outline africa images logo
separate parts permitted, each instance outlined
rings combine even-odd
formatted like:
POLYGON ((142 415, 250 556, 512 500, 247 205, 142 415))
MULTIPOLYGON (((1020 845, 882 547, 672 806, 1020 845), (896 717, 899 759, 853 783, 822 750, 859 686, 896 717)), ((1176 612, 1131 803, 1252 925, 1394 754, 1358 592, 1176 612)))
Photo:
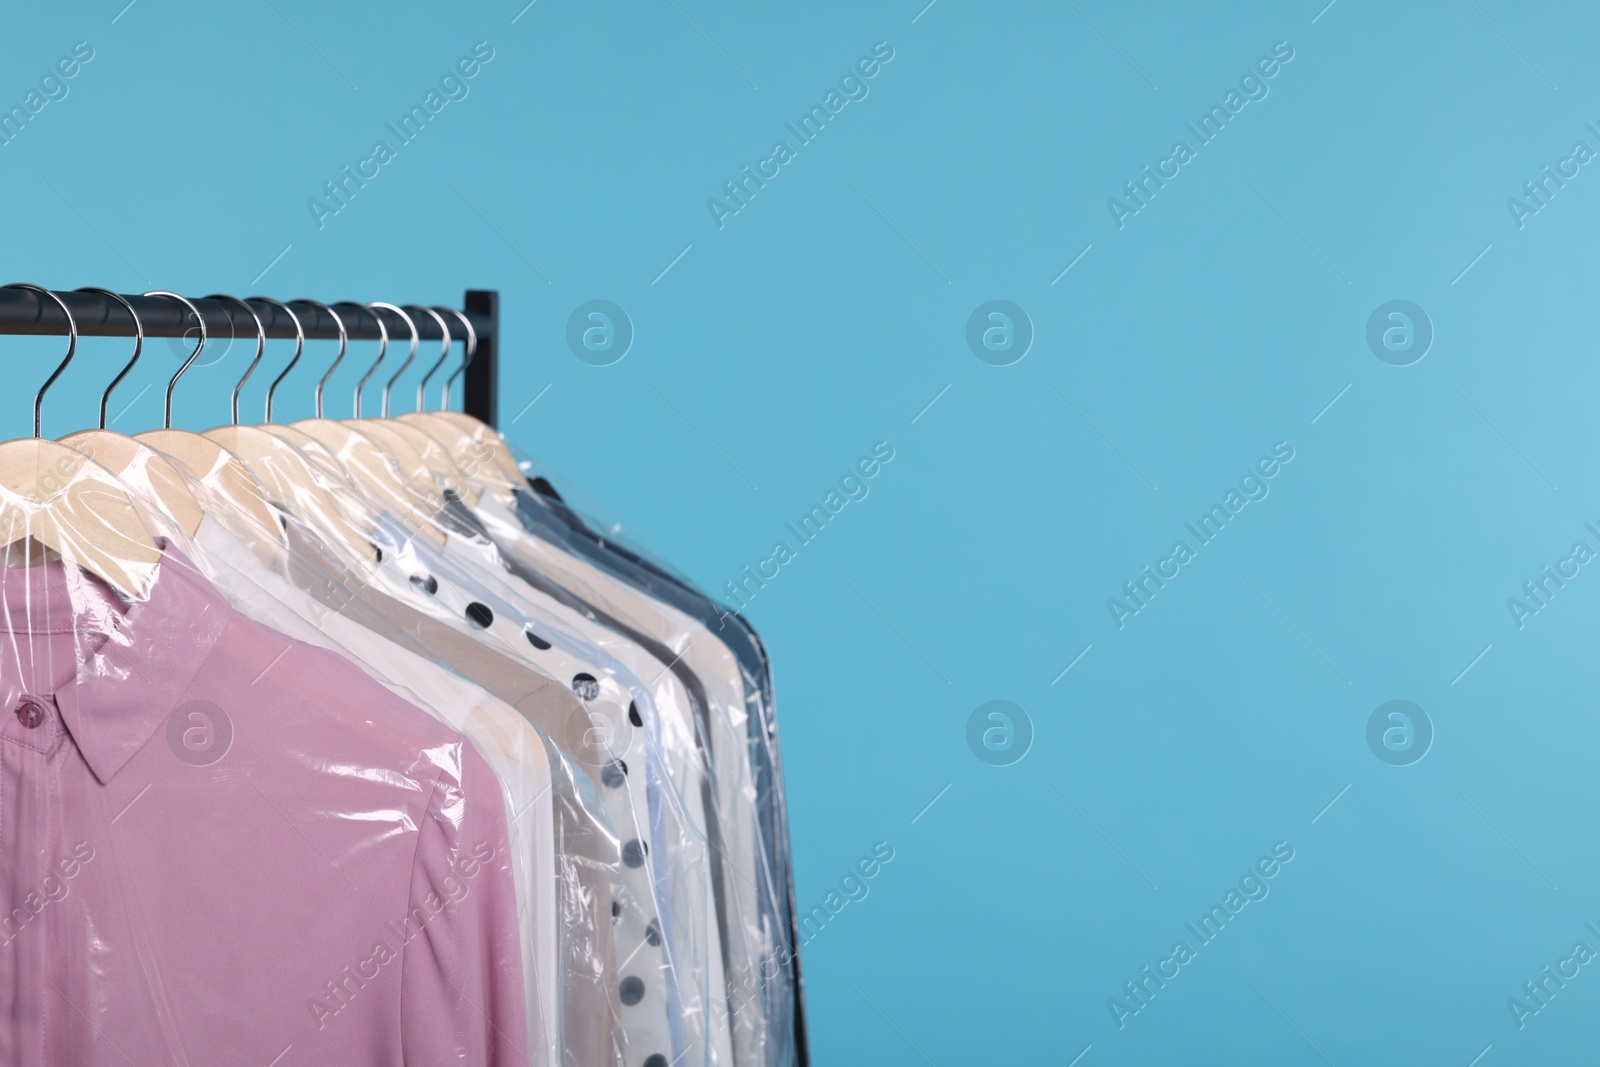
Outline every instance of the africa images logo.
POLYGON ((1011 301, 998 299, 986 302, 974 310, 969 318, 966 329, 966 339, 970 350, 982 361, 993 366, 1002 367, 1017 363, 1028 354, 1034 339, 1033 325, 1029 316, 1020 306, 1011 301))
POLYGON ((1270 894, 1270 883, 1295 858, 1296 850, 1287 840, 1278 840, 1272 847, 1270 855, 1261 855, 1225 892, 1220 902, 1214 903, 1196 919, 1184 924, 1188 936, 1175 941, 1168 955, 1141 967, 1137 977, 1124 983, 1123 995, 1108 997, 1107 1008, 1119 1031, 1125 1029, 1127 1019, 1136 1016, 1149 1007, 1159 992, 1180 976, 1184 968, 1197 958, 1200 950, 1210 945, 1249 904, 1263 902, 1270 894))
POLYGON ((1215 103, 1195 120, 1183 124, 1196 141, 1193 147, 1183 138, 1174 142, 1168 155, 1158 160, 1153 168, 1148 164, 1143 165, 1139 176, 1123 183, 1124 200, 1111 196, 1106 202, 1111 219, 1119 230, 1124 229, 1127 219, 1140 213, 1166 184, 1180 175, 1183 167, 1197 158, 1199 150, 1219 137, 1233 117, 1241 113, 1250 102, 1264 101, 1270 93, 1269 83, 1295 56, 1295 50, 1286 40, 1274 43, 1270 56, 1263 55, 1237 81, 1237 89, 1230 88, 1219 103, 1215 103))
POLYGON ((208 700, 196 699, 180 704, 168 717, 165 733, 169 748, 181 761, 196 767, 208 766, 221 760, 231 748, 233 733, 232 721, 220 706, 208 700))
POLYGON ((1270 482, 1295 456, 1295 450, 1287 441, 1281 440, 1273 445, 1269 455, 1263 455, 1241 475, 1236 484, 1227 489, 1219 503, 1215 503, 1195 520, 1185 523, 1185 529, 1193 538, 1193 545, 1187 536, 1174 541, 1167 555, 1157 560, 1154 565, 1146 564, 1134 579, 1123 582, 1123 596, 1107 598, 1106 606, 1118 630, 1125 629, 1127 619, 1137 615, 1150 605, 1157 593, 1182 573, 1182 568, 1198 557, 1199 550, 1211 544, 1248 504, 1265 500, 1270 493, 1270 482))
POLYGON ((392 146, 387 138, 376 140, 367 155, 352 165, 343 164, 336 178, 323 182, 323 197, 310 197, 305 204, 318 230, 325 229, 327 219, 341 213, 370 180, 376 179, 387 164, 397 158, 399 150, 414 141, 434 118, 451 103, 465 100, 471 91, 470 83, 495 56, 495 49, 486 41, 478 41, 472 46, 470 55, 463 55, 437 79, 437 87, 428 87, 420 102, 415 102, 395 120, 385 122, 385 128, 395 141, 392 146))
POLYGON ((1030 717, 1025 710, 1013 702, 1001 699, 986 701, 972 712, 967 722, 966 737, 968 747, 979 760, 992 766, 1009 766, 1019 762, 1029 753, 1034 737, 1034 729, 1030 717))
POLYGON ((873 444, 870 455, 862 455, 837 481, 838 489, 830 488, 819 503, 814 505, 796 520, 784 524, 786 535, 792 535, 793 547, 788 536, 775 542, 769 555, 759 560, 753 568, 749 564, 743 565, 740 578, 725 581, 726 598, 737 605, 730 610, 719 604, 719 623, 729 615, 743 612, 761 590, 781 573, 781 568, 797 558, 799 550, 814 541, 851 502, 866 500, 870 492, 869 481, 878 475, 895 457, 895 450, 887 440, 881 440, 873 444))
POLYGON ((718 231, 725 227, 727 219, 737 215, 751 203, 758 192, 782 173, 782 168, 798 158, 798 150, 816 139, 833 119, 845 110, 848 104, 865 100, 870 92, 869 81, 894 59, 896 53, 889 41, 881 40, 872 45, 871 56, 862 56, 838 79, 837 88, 830 88, 819 103, 811 105, 797 120, 785 122, 784 126, 795 141, 792 146, 787 139, 775 140, 767 156, 758 160, 753 168, 745 163, 736 179, 724 182, 723 195, 708 198, 706 205, 718 231))

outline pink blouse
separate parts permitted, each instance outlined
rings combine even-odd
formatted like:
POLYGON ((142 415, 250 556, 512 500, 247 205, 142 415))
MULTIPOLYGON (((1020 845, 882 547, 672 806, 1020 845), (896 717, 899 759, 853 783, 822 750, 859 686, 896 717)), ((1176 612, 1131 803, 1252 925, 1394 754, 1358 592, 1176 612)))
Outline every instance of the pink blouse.
POLYGON ((334 654, 295 642, 234 612, 183 556, 169 546, 146 597, 127 607, 97 579, 57 563, 31 568, 0 567, 0 1012, 0 1064, 74 1067, 521 1064, 530 1063, 506 814, 490 767, 467 741, 334 654))

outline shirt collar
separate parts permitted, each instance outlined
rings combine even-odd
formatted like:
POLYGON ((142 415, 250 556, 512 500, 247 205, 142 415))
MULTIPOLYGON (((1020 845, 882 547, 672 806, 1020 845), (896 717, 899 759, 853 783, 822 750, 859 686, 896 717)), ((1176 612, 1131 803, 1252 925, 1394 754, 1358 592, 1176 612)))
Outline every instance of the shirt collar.
MULTIPOLYGON (((29 636, 76 633, 76 670, 48 695, 53 697, 67 729, 98 781, 107 784, 163 723, 181 695, 188 689, 231 617, 233 611, 188 559, 163 538, 156 539, 164 555, 143 598, 125 604, 96 576, 57 561, 34 567, 0 567, 0 629, 9 645, 29 636)), ((0 693, 14 702, 21 694, 19 678, 0 675, 0 693)))

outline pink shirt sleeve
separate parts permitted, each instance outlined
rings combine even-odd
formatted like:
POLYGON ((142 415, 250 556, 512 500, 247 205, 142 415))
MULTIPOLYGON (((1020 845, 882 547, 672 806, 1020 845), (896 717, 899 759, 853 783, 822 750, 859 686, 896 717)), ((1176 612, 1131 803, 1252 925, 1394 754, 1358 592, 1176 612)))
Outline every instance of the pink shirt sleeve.
POLYGON ((403 948, 401 1022, 404 1063, 421 1067, 463 1064, 510 1067, 532 1063, 527 1026, 516 901, 505 807, 491 767, 468 741, 454 749, 459 755, 459 773, 443 773, 436 783, 418 839, 406 916, 391 927, 403 948))

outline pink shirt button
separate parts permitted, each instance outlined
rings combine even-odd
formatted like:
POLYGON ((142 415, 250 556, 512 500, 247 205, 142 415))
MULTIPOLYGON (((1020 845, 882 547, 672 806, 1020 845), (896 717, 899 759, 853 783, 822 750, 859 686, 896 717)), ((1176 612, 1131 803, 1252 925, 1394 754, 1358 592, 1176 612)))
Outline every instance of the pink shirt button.
POLYGON ((46 712, 37 702, 30 700, 25 700, 17 706, 15 711, 16 717, 23 726, 30 729, 38 727, 46 718, 46 712))

